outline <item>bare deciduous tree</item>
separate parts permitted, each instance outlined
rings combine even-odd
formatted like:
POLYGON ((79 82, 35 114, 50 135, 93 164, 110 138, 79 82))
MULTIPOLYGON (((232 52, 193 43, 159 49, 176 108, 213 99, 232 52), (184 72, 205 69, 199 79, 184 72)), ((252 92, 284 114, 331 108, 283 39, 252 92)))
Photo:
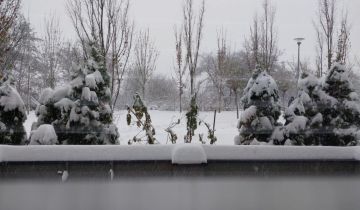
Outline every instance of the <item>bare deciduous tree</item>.
POLYGON ((274 25, 275 23, 276 12, 276 8, 271 5, 269 1, 270 0, 265 0, 263 4, 263 12, 264 12, 263 16, 261 20, 261 24, 260 31, 262 35, 262 39, 260 41, 260 45, 261 57, 264 68, 268 71, 272 70, 274 64, 277 60, 278 57, 280 53, 277 47, 277 33, 274 25))
POLYGON ((59 62, 60 68, 63 73, 63 75, 61 75, 61 80, 60 82, 70 81, 71 79, 72 68, 74 64, 77 64, 81 62, 82 58, 82 50, 80 45, 78 42, 66 41, 64 42, 63 42, 60 49, 59 50, 59 62))
POLYGON ((110 16, 112 29, 114 33, 112 42, 111 43, 111 61, 110 70, 112 78, 111 91, 112 96, 113 100, 113 109, 116 105, 119 97, 121 85, 125 75, 128 70, 128 66, 132 48, 134 29, 134 23, 130 21, 129 16, 129 11, 130 5, 129 0, 122 0, 118 3, 113 1, 111 8, 113 9, 112 16, 110 16))
POLYGON ((322 32, 321 34, 320 28, 316 26, 315 22, 314 25, 316 32, 316 45, 315 49, 316 51, 316 61, 315 59, 316 67, 316 73, 318 77, 322 77, 323 73, 323 69, 324 65, 323 63, 324 59, 324 36, 322 32))
POLYGON ((202 2, 198 14, 194 11, 194 0, 184 0, 183 9, 183 21, 182 25, 183 29, 183 36, 185 56, 185 64, 187 67, 190 78, 190 93, 191 97, 189 109, 186 115, 187 119, 187 134, 184 139, 186 143, 190 143, 192 141, 192 137, 195 135, 195 131, 197 127, 197 121, 198 109, 196 96, 197 90, 200 86, 202 82, 199 82, 195 88, 195 79, 199 57, 199 54, 202 37, 203 28, 204 24, 205 2, 204 0, 202 2))
POLYGON ((205 9, 205 4, 204 0, 202 1, 200 9, 198 15, 194 11, 194 5, 193 0, 185 0, 183 7, 183 38, 185 50, 185 60, 188 70, 190 78, 190 93, 193 98, 196 91, 195 88, 195 77, 198 63, 199 53, 202 38, 202 34, 204 23, 203 24, 205 9))
POLYGON ((20 7, 20 0, 1 0, 0 3, 0 40, 2 41, 8 37, 8 33, 13 25, 18 16, 18 12, 20 7))
POLYGON ((112 108, 114 109, 118 99, 122 80, 128 69, 129 59, 132 47, 134 29, 134 25, 129 18, 129 9, 130 5, 129 0, 68 0, 67 9, 78 37, 79 38, 84 50, 84 56, 87 57, 86 52, 87 43, 90 42, 96 41, 100 49, 101 56, 103 56, 111 76, 112 76, 111 80, 110 89, 112 97, 112 108))
MULTIPOLYGON (((325 43, 326 51, 326 56, 327 62, 326 62, 328 71, 330 69, 333 61, 334 51, 334 36, 336 20, 336 1, 334 0, 319 0, 318 5, 318 19, 317 24, 315 24, 316 29, 317 27, 317 36, 320 37, 324 37, 320 39, 324 39, 325 43)), ((317 41, 319 46, 318 50, 322 50, 322 48, 320 48, 320 41, 323 41, 318 39, 317 41)), ((319 51, 318 53, 318 57, 323 53, 319 51)), ((322 75, 323 71, 321 71, 320 75, 322 75)))
POLYGON ((272 6, 269 0, 264 0, 263 5, 262 12, 262 16, 259 18, 256 14, 254 17, 253 24, 250 28, 250 38, 245 40, 245 49, 247 54, 248 64, 250 69, 254 69, 256 65, 260 65, 263 69, 269 72, 273 69, 274 65, 278 59, 280 52, 278 48, 278 41, 277 32, 275 27, 276 9, 274 6, 272 6))
POLYGON ((228 70, 228 76, 226 82, 226 86, 231 90, 234 95, 234 102, 236 107, 237 113, 237 118, 238 120, 240 116, 239 109, 239 102, 238 97, 241 92, 241 90, 245 88, 247 84, 248 80, 248 78, 252 76, 251 75, 252 71, 248 69, 248 58, 246 52, 232 52, 229 57, 227 66, 228 70))
POLYGON ((259 64, 259 38, 260 40, 259 33, 259 29, 258 18, 256 14, 253 19, 253 26, 250 27, 250 35, 249 39, 245 39, 244 47, 246 52, 246 58, 247 64, 249 69, 254 69, 257 64, 259 64))
POLYGON ((61 48, 62 42, 62 33, 60 29, 59 23, 59 19, 53 15, 44 21, 45 25, 44 36, 42 42, 42 54, 41 59, 44 65, 47 74, 46 79, 47 86, 54 89, 56 85, 58 75, 59 65, 59 53, 61 48))
POLYGON ((142 93, 142 98, 145 100, 146 87, 147 83, 151 77, 156 67, 156 63, 159 53, 156 48, 155 49, 154 43, 150 38, 149 34, 149 30, 145 30, 147 31, 140 31, 139 34, 137 41, 135 45, 135 61, 134 66, 136 73, 138 82, 141 88, 142 93))
POLYGON ((336 57, 336 62, 338 62, 342 64, 345 64, 347 61, 349 53, 350 47, 350 30, 351 30, 350 26, 348 22, 348 12, 346 11, 344 15, 342 17, 340 24, 340 30, 338 35, 338 39, 336 57))
POLYGON ((19 42, 21 38, 21 36, 14 36, 16 31, 17 34, 19 31, 16 27, 16 22, 19 15, 20 4, 20 0, 1 0, 0 3, 0 74, 2 74, 2 71, 8 66, 7 55, 9 53, 10 49, 16 46, 19 42))
POLYGON ((175 74, 175 78, 178 86, 179 98, 179 108, 180 114, 182 111, 182 97, 184 93, 185 83, 185 79, 187 67, 186 62, 184 62, 183 47, 182 33, 182 29, 178 31, 175 26, 174 34, 175 36, 176 57, 175 74))
POLYGON ((229 62, 228 62, 230 51, 229 53, 229 48, 227 44, 226 33, 223 29, 222 30, 218 32, 217 39, 217 53, 215 58, 214 60, 211 56, 209 61, 206 61, 211 65, 207 65, 206 71, 210 79, 217 91, 218 105, 218 111, 221 112, 223 100, 224 93, 226 85, 226 80, 228 79, 228 75, 229 71, 228 66, 229 62))
POLYGON ((31 105, 34 97, 38 96, 43 83, 38 82, 42 74, 41 69, 39 64, 39 60, 40 54, 38 48, 40 39, 36 38, 34 30, 31 28, 30 24, 23 16, 19 16, 16 21, 15 25, 11 28, 11 39, 16 40, 16 44, 11 47, 6 54, 5 58, 6 58, 5 68, 11 71, 11 75, 13 76, 15 85, 20 94, 23 98, 27 109, 27 111, 31 110, 31 105))

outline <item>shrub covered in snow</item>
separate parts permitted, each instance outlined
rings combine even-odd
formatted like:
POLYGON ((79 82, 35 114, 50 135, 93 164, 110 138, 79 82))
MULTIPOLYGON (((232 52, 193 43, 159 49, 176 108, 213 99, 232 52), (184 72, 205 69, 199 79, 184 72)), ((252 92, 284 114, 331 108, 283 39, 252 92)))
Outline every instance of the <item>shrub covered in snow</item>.
POLYGON ((240 134, 235 139, 235 143, 248 145, 254 143, 265 143, 269 142, 274 129, 277 125, 277 121, 280 115, 280 108, 277 84, 271 76, 267 72, 257 68, 254 72, 244 91, 244 95, 241 99, 244 107, 244 111, 241 116, 238 126, 240 134))
POLYGON ((26 133, 23 124, 26 119, 25 107, 24 103, 21 98, 17 91, 11 83, 11 78, 5 76, 0 79, 0 144, 18 145, 25 144, 26 138, 26 133))
POLYGON ((53 126, 51 125, 45 124, 43 125, 42 125, 37 129, 31 132, 29 145, 53 145, 58 144, 57 136, 53 126))
POLYGON ((72 80, 69 85, 55 90, 47 89, 44 91, 39 100, 40 104, 37 108, 36 113, 38 116, 38 122, 34 124, 33 129, 37 129, 41 124, 50 124, 54 126, 60 144, 78 144, 87 145, 110 144, 117 144, 119 135, 116 126, 112 124, 112 111, 109 104, 111 99, 109 86, 110 82, 110 77, 105 66, 104 58, 101 57, 95 44, 89 44, 88 53, 89 57, 82 66, 76 68, 72 76, 72 80))

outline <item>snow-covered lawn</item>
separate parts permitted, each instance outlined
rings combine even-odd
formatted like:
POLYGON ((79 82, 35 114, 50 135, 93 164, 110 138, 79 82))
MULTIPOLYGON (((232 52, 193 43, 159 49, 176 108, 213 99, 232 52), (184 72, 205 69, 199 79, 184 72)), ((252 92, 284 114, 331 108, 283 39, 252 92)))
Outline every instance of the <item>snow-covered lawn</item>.
MULTIPOLYGON (((177 134, 179 143, 184 143, 184 136, 186 133, 186 122, 185 111, 181 115, 179 112, 167 111, 161 111, 151 110, 150 113, 156 132, 155 138, 162 144, 171 144, 171 142, 167 142, 167 134, 165 130, 171 123, 175 122, 180 118, 181 122, 179 125, 175 126, 173 130, 177 134)), ((226 112, 217 113, 216 122, 216 129, 215 134, 218 140, 216 143, 218 145, 234 145, 233 140, 236 134, 238 136, 238 131, 236 127, 237 124, 236 113, 235 111, 228 111, 226 112)), ((114 114, 114 122, 117 126, 119 130, 120 135, 120 139, 121 145, 127 145, 128 141, 138 134, 142 130, 134 125, 128 126, 126 122, 126 118, 127 110, 122 110, 118 111, 114 114)), ((29 137, 31 129, 31 124, 37 120, 34 112, 30 112, 25 123, 24 124, 26 131, 29 137)), ((200 112, 200 119, 212 125, 214 112, 200 112)), ((204 139, 207 139, 207 130, 204 124, 201 124, 196 132, 196 138, 192 141, 195 143, 199 143, 198 138, 198 134, 204 133, 204 139)), ((145 135, 142 132, 139 136, 145 135)))
MULTIPOLYGON (((156 111, 152 110, 150 113, 153 124, 156 130, 156 139, 162 144, 171 144, 171 142, 167 142, 167 134, 165 130, 171 123, 175 122, 180 118, 180 124, 174 127, 173 131, 177 134, 178 138, 178 143, 183 143, 186 132, 186 117, 184 111, 181 115, 179 112, 165 111, 156 111)), ((216 143, 218 145, 233 145, 234 143, 233 138, 238 134, 237 125, 236 112, 225 112, 217 113, 216 121, 215 134, 218 140, 216 143)), ((141 129, 137 128, 136 125, 128 126, 126 122, 126 117, 127 111, 120 111, 116 113, 114 117, 120 133, 120 139, 122 145, 127 144, 128 140, 133 138, 141 129)), ((200 119, 212 125, 213 121, 214 113, 212 112, 200 112, 200 119)), ((200 143, 198 139, 198 134, 204 133, 204 139, 207 139, 207 129, 205 125, 201 124, 196 131, 196 138, 192 141, 195 143, 200 143)))

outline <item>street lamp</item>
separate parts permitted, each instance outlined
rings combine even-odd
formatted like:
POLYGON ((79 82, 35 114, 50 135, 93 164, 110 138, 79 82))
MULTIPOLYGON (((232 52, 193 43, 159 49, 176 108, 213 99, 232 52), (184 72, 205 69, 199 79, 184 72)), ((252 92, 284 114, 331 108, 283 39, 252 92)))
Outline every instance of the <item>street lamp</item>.
POLYGON ((302 43, 303 40, 304 42, 305 38, 296 38, 294 39, 297 43, 298 47, 298 57, 297 72, 297 76, 296 74, 297 81, 299 81, 300 75, 300 47, 302 43))

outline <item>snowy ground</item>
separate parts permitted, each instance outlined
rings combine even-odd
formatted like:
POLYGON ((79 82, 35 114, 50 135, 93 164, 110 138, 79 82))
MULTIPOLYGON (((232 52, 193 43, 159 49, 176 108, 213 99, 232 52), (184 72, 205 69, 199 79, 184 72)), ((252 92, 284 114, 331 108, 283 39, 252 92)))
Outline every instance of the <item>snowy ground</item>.
MULTIPOLYGON (((175 127, 174 127, 173 131, 177 134, 179 143, 183 143, 186 132, 186 120, 185 113, 180 114, 179 112, 163 111, 150 111, 151 119, 152 117, 153 124, 156 130, 156 138, 161 144, 172 143, 167 141, 167 134, 165 130, 172 122, 176 122, 180 118, 181 123, 175 127)), ((216 123, 216 129, 215 134, 219 141, 215 144, 222 145, 233 145, 234 136, 238 134, 237 126, 236 112, 222 112, 217 114, 216 123)), ((126 117, 127 111, 120 111, 115 114, 115 122, 119 129, 120 134, 121 144, 127 144, 128 140, 137 134, 141 130, 134 125, 129 127, 126 123, 126 117)), ((200 112, 200 119, 212 125, 213 121, 214 113, 212 112, 200 112)), ((208 138, 207 137, 207 130, 205 125, 201 124, 196 132, 198 134, 204 133, 204 139, 208 138)), ((193 142, 199 142, 197 135, 193 142)))
MULTIPOLYGON (((165 130, 172 122, 176 122, 180 117, 181 123, 177 126, 172 130, 177 134, 179 143, 183 143, 183 138, 186 133, 186 122, 185 113, 180 114, 179 112, 165 111, 154 111, 153 109, 150 113, 154 126, 156 130, 156 139, 162 144, 172 144, 169 142, 167 142, 167 134, 165 130)), ((229 112, 225 112, 217 113, 216 124, 216 129, 215 134, 218 138, 217 145, 233 145, 234 136, 238 134, 238 131, 236 127, 237 124, 236 113, 234 110, 229 112)), ((120 133, 120 139, 121 145, 127 145, 128 141, 134 136, 138 134, 141 129, 137 128, 136 125, 128 126, 126 123, 126 117, 127 111, 123 110, 121 111, 117 111, 114 115, 114 123, 116 123, 120 133)), ((24 125, 27 133, 30 134, 31 128, 32 123, 37 120, 34 112, 30 112, 26 121, 24 125)), ((200 118, 204 121, 212 125, 213 123, 213 112, 200 112, 200 118)), ((202 133, 204 134, 204 140, 207 136, 207 131, 206 126, 202 124, 196 132, 197 134, 202 133)), ((193 142, 198 143, 198 138, 197 135, 193 142)), ((139 136, 143 136, 142 132, 139 136)))
POLYGON ((34 111, 32 111, 27 115, 27 119, 24 124, 24 125, 27 135, 28 139, 29 138, 31 130, 32 125, 36 120, 37 122, 37 118, 34 111))

